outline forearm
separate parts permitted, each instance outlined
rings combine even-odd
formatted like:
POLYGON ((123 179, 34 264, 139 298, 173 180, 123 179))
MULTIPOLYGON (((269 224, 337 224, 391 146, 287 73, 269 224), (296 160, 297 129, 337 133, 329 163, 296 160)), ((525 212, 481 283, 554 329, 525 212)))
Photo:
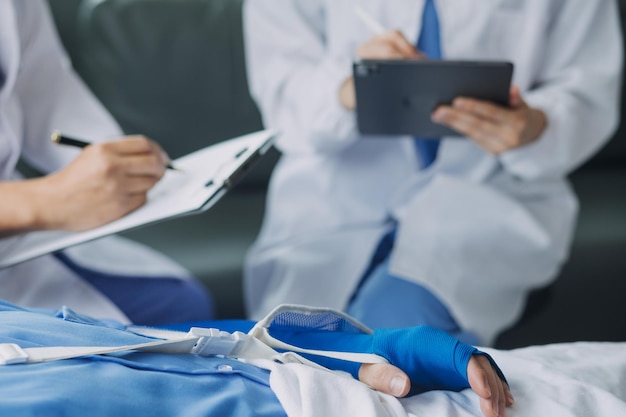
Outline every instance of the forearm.
POLYGON ((0 237, 8 237, 36 230, 45 230, 52 227, 45 215, 46 211, 46 206, 42 204, 41 191, 45 188, 41 179, 26 180, 0 183, 0 194, 2 197, 0 200, 0 237))

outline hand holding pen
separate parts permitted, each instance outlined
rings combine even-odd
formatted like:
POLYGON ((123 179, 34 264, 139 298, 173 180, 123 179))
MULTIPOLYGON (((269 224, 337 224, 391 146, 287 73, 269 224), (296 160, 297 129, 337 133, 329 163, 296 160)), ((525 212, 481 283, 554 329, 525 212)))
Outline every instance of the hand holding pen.
MULTIPOLYGON (((70 137, 62 134, 58 131, 54 131, 51 135, 50 139, 53 143, 81 148, 81 149, 91 145, 91 143, 83 140, 70 137)), ((166 167, 168 169, 179 171, 178 169, 172 166, 170 162, 167 162, 166 167)), ((169 160, 169 159, 163 151, 164 159, 169 160)))
MULTIPOLYGON (((377 59, 381 60, 392 59, 426 59, 425 55, 418 51, 412 43, 398 30, 387 30, 360 6, 355 4, 355 14, 359 19, 371 32, 373 36, 369 40, 358 47, 357 52, 358 59, 377 59)), ((351 77, 342 84, 339 93, 339 100, 343 107, 350 110, 355 110, 356 104, 354 85, 354 81, 351 77)))
POLYGON ((357 51, 358 57, 362 59, 422 59, 426 58, 424 54, 417 50, 413 44, 398 30, 387 30, 360 6, 355 4, 355 14, 359 19, 372 33, 373 37, 368 41, 360 46, 357 51))
POLYGON ((57 143, 78 147, 84 149, 77 158, 66 167, 55 173, 34 181, 33 185, 39 188, 37 195, 41 196, 34 214, 41 230, 65 230, 78 231, 90 229, 117 219, 143 205, 147 199, 147 192, 162 178, 169 163, 169 158, 157 143, 142 136, 128 136, 115 141, 91 144, 57 134, 51 138, 57 143))

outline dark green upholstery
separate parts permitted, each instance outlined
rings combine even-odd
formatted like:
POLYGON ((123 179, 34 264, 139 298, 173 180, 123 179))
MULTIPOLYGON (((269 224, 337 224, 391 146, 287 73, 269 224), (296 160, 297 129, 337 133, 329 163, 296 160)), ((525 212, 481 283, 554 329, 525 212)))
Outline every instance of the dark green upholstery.
MULTIPOLYGON (((247 90, 241 28, 241 0, 49 0, 63 40, 78 72, 129 133, 144 133, 159 141, 173 157, 216 141, 260 128, 261 121, 247 90)), ((498 340, 498 346, 503 348, 552 342, 580 340, 626 340, 626 310, 623 299, 626 290, 626 124, 623 124, 611 142, 591 161, 572 175, 572 182, 581 199, 581 213, 571 256, 556 284, 531 296, 525 317, 498 340)), ((267 178, 277 156, 274 152, 237 187, 207 213, 147 227, 127 234, 166 253, 192 270, 217 296, 218 311, 222 317, 241 317, 243 313, 241 293, 241 268, 245 252, 256 236, 263 216, 267 178)))
POLYGON ((141 132, 161 142, 174 158, 204 145, 260 129, 262 125, 258 111, 248 94, 241 27, 241 0, 145 0, 139 1, 109 0, 105 1, 85 1, 79 10, 79 17, 76 67, 96 94, 100 97, 127 132, 141 132))

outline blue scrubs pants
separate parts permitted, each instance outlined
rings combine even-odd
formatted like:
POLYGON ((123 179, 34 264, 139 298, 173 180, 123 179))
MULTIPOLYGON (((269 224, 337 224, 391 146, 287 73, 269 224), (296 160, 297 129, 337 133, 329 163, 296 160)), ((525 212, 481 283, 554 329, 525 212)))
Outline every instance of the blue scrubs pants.
POLYGON ((472 333, 461 328, 452 316, 446 306, 429 290, 421 285, 392 275, 389 271, 390 255, 395 237, 395 230, 383 238, 361 283, 348 306, 347 313, 371 328, 395 328, 427 325, 443 330, 465 343, 471 345, 479 345, 479 338, 472 333))
POLYGON ((185 322, 211 320, 215 318, 213 298, 197 280, 185 280, 173 277, 138 277, 109 274, 86 268, 76 263, 61 251, 54 256, 67 267, 98 290, 113 302, 134 324, 143 325, 161 325, 185 322))

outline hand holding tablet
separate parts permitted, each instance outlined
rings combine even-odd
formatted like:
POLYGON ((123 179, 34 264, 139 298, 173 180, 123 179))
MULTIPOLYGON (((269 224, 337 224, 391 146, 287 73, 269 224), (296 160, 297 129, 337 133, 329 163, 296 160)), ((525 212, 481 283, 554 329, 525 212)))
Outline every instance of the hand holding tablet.
POLYGON ((425 138, 436 138, 444 136, 462 136, 457 131, 432 121, 432 114, 439 105, 449 105, 456 97, 464 97, 487 101, 502 106, 508 106, 510 94, 513 65, 507 62, 477 61, 403 60, 364 60, 353 64, 358 126, 360 133, 366 135, 410 135, 425 138))
POLYGON ((355 5, 355 14, 371 31, 375 37, 359 48, 358 55, 362 61, 355 63, 349 88, 342 87, 340 97, 343 107, 357 110, 358 126, 361 134, 388 135, 413 135, 424 138, 435 138, 443 136, 471 136, 468 132, 458 128, 460 121, 454 120, 451 124, 449 119, 455 119, 454 112, 437 112, 437 123, 432 121, 434 109, 442 105, 451 105, 456 97, 476 99, 476 103, 493 103, 504 107, 517 106, 510 96, 513 65, 506 62, 451 61, 429 60, 398 31, 389 31, 359 5, 355 5), (345 90, 351 90, 348 95, 345 90))

